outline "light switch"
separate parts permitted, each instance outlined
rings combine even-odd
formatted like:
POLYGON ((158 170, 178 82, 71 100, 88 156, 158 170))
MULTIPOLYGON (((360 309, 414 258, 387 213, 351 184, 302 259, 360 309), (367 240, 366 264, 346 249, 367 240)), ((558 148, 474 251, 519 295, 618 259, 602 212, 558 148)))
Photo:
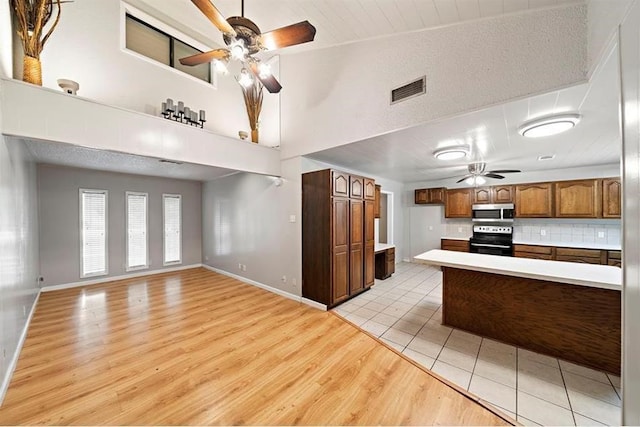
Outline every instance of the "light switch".
POLYGON ((542 236, 546 236, 546 230, 542 229, 541 228, 540 235, 542 236))
POLYGON ((296 221, 296 215, 290 215, 289 218, 289 222, 291 223, 295 223, 296 221))
POLYGON ((428 230, 431 231, 433 230, 433 226, 428 226, 428 230))

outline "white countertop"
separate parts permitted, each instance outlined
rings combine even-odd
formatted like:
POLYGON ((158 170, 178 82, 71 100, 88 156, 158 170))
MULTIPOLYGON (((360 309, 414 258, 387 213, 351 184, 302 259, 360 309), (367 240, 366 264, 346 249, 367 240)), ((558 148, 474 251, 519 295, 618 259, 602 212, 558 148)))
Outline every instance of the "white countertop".
POLYGON ((549 246, 570 248, 587 249, 614 250, 621 250, 621 245, 619 244, 615 245, 611 244, 595 243, 596 242, 586 243, 565 242, 549 241, 537 241, 535 242, 518 239, 514 239, 512 244, 518 244, 538 246, 549 246))
POLYGON ((469 240, 471 236, 463 237, 457 236, 459 237, 442 236, 441 239, 448 240, 458 240, 465 241, 469 240))
POLYGON ((383 243, 376 243, 375 245, 374 252, 377 252, 392 248, 395 248, 395 245, 391 244, 383 243))
POLYGON ((432 250, 413 257, 416 261, 428 264, 519 277, 607 289, 621 290, 622 276, 622 270, 617 267, 601 265, 511 257, 440 250, 432 250))

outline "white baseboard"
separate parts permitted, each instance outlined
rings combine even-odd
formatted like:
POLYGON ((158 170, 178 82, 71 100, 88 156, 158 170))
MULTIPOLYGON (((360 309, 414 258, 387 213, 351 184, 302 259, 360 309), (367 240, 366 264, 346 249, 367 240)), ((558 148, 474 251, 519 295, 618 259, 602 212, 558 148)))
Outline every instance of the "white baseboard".
POLYGON ((260 288, 295 301, 304 303, 312 307, 317 308, 322 310, 326 310, 326 306, 324 305, 276 288, 267 285, 238 275, 233 273, 203 264, 202 267, 209 270, 235 279, 240 281, 260 288))
POLYGON ((7 391, 14 371, 15 371, 21 350, 25 341, 30 323, 32 319, 42 290, 39 290, 33 303, 25 324, 20 336, 16 349, 9 363, 0 387, 0 407, 2 404, 7 391))
POLYGON ((102 277, 98 279, 68 283, 58 285, 46 286, 41 288, 41 292, 47 292, 78 287, 86 286, 108 282, 133 278, 164 273, 172 272, 201 267, 204 265, 200 264, 192 264, 190 265, 181 266, 151 270, 147 270, 123 275, 102 277))

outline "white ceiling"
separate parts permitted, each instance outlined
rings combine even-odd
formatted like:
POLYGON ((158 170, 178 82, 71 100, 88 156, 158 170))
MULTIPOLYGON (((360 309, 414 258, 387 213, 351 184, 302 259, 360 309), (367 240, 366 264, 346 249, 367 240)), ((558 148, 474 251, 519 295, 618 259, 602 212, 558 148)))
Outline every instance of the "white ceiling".
POLYGON ((189 180, 206 181, 235 173, 236 171, 227 169, 188 163, 180 164, 161 162, 160 159, 110 151, 99 150, 68 144, 30 140, 23 141, 37 163, 41 163, 83 168, 106 171, 189 180))
MULTIPOLYGON (((315 26, 317 30, 314 42, 281 50, 283 54, 297 52, 301 50, 325 48, 334 45, 430 28, 484 18, 568 4, 583 3, 583 0, 245 0, 245 16, 255 22, 263 33, 268 31, 298 22, 307 20, 315 26)), ((139 0, 211 39, 220 45, 224 45, 222 38, 217 30, 212 30, 213 26, 189 0, 139 0)), ((241 0, 210 0, 226 18, 241 15, 241 0)))

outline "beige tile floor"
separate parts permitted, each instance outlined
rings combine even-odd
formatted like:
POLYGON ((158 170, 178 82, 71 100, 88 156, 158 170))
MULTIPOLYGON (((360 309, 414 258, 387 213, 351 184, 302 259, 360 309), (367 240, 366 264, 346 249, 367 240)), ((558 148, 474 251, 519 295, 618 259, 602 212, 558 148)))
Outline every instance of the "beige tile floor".
POLYGON ((390 279, 377 282, 369 291, 337 307, 334 311, 403 353, 417 362, 478 396, 526 425, 619 425, 621 418, 621 399, 620 378, 554 358, 532 352, 441 325, 442 277, 439 269, 421 264, 401 263, 396 266, 396 272, 390 279))

